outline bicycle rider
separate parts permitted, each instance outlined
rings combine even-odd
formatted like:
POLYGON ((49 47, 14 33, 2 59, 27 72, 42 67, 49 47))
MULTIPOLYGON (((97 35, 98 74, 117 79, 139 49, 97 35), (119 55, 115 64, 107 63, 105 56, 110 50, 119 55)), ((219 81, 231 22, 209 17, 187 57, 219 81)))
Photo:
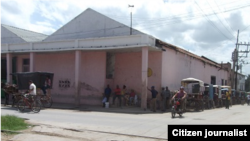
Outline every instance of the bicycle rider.
POLYGON ((179 90, 176 94, 175 93, 171 100, 172 102, 176 96, 176 98, 180 98, 181 99, 180 103, 181 105, 181 109, 184 109, 185 99, 187 95, 188 94, 184 91, 184 87, 182 85, 180 88, 180 92, 179 90))
POLYGON ((29 91, 27 95, 29 99, 29 100, 33 100, 34 96, 36 96, 36 86, 31 79, 30 81, 29 79, 29 91))

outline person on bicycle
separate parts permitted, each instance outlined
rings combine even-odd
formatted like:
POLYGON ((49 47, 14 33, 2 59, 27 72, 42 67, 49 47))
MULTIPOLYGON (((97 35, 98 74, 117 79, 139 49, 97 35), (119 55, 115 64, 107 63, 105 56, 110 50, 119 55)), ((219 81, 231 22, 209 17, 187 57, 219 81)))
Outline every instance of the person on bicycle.
POLYGON ((28 95, 30 100, 32 100, 32 97, 35 96, 36 96, 36 86, 31 79, 30 81, 29 79, 29 90, 28 95))
POLYGON ((184 109, 185 99, 187 95, 188 94, 184 91, 184 87, 182 85, 180 88, 180 92, 179 90, 176 94, 175 93, 171 100, 172 102, 174 99, 175 98, 180 98, 181 100, 180 101, 181 109, 184 109))

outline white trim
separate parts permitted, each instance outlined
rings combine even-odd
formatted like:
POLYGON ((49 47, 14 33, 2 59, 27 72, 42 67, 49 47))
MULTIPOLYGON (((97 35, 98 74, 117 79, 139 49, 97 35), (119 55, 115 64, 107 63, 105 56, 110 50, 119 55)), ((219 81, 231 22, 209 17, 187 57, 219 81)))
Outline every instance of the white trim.
POLYGON ((156 47, 154 42, 155 40, 152 36, 144 35, 132 35, 130 36, 123 36, 109 37, 97 38, 79 39, 69 40, 55 41, 43 42, 15 44, 10 44, 6 46, 7 45, 2 45, 1 50, 2 53, 21 53, 28 52, 26 53, 33 52, 46 52, 65 51, 73 51, 77 50, 94 51, 107 50, 128 49, 141 47, 145 47, 145 46, 149 47, 154 50, 161 50, 160 48, 156 47))

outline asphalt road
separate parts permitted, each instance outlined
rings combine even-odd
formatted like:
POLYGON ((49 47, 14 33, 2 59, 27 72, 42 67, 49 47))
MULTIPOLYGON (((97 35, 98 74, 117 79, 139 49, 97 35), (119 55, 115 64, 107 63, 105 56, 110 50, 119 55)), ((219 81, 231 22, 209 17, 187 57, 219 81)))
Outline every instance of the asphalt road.
POLYGON ((23 118, 27 118, 31 122, 39 124, 52 125, 59 127, 74 129, 79 130, 84 130, 105 132, 109 133, 135 135, 145 137, 149 137, 163 139, 168 139, 167 130, 168 130, 167 126, 170 124, 250 124, 250 106, 246 105, 233 105, 229 110, 224 108, 219 108, 208 110, 201 112, 190 112, 184 113, 182 118, 177 117, 173 119, 169 112, 163 113, 132 114, 111 113, 105 112, 90 112, 74 110, 48 109, 43 110, 39 113, 35 113, 29 112, 22 113, 18 112, 15 108, 7 107, 1 107, 1 114, 4 115, 8 114, 11 115, 15 115, 23 118))

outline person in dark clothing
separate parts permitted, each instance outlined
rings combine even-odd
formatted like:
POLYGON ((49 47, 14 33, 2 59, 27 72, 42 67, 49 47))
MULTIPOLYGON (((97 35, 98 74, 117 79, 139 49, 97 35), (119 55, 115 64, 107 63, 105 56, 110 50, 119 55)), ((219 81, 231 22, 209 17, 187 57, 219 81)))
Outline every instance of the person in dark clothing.
MULTIPOLYGON (((108 84, 106 88, 105 87, 104 95, 106 98, 106 102, 109 102, 109 98, 111 94, 112 90, 110 88, 108 84)), ((103 107, 105 107, 105 101, 103 104, 103 107)))
POLYGON ((159 92, 155 90, 154 86, 152 86, 151 89, 148 88, 149 91, 151 91, 152 95, 152 98, 150 102, 150 107, 153 112, 156 112, 156 98, 158 93, 159 92))
POLYGON ((121 109, 122 108, 121 97, 121 88, 120 90, 119 85, 117 85, 115 90, 115 94, 113 98, 113 105, 115 105, 115 101, 116 97, 118 97, 120 105, 121 109))

